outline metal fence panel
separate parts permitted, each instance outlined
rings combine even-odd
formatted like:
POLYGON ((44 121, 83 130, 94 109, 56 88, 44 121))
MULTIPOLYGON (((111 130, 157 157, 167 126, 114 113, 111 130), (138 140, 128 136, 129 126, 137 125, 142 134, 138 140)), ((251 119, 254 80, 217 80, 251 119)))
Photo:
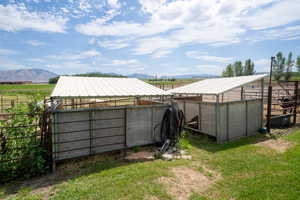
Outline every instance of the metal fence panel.
POLYGON ((263 112, 262 108, 262 104, 261 100, 257 100, 255 101, 248 101, 247 104, 247 133, 248 135, 252 135, 256 134, 259 129, 261 128, 262 124, 262 112, 263 112))
POLYGON ((152 116, 152 108, 139 109, 133 108, 131 109, 127 109, 127 143, 128 147, 130 147, 148 144, 153 143, 154 139, 152 136, 153 135, 152 116))
POLYGON ((201 114, 202 112, 201 119, 201 132, 212 136, 216 136, 216 104, 208 103, 201 103, 201 114))
POLYGON ((228 127, 229 127, 228 131, 229 131, 228 135, 228 139, 230 140, 241 137, 246 136, 246 103, 244 102, 236 102, 228 104, 229 108, 228 109, 228 127))
POLYGON ((228 104, 220 104, 220 110, 219 114, 220 118, 219 123, 219 129, 218 137, 218 141, 224 141, 228 140, 228 133, 227 135, 229 128, 228 121, 229 117, 228 116, 228 104))
POLYGON ((199 115, 199 104, 196 102, 185 102, 185 117, 187 122, 191 120, 198 115, 199 115))
POLYGON ((53 112, 52 116, 53 152, 53 157, 54 161, 83 156, 104 152, 123 149, 127 146, 130 147, 149 144, 156 142, 160 140, 159 136, 161 123, 165 110, 170 106, 166 105, 152 105, 150 106, 146 106, 132 107, 134 106, 125 107, 98 109, 90 109, 71 111, 73 110, 53 112))

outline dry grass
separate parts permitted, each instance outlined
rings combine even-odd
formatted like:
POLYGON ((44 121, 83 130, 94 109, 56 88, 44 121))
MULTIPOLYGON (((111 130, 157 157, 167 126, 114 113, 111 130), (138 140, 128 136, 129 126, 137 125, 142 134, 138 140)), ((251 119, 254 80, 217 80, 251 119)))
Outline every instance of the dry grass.
MULTIPOLYGON (((171 171, 174 175, 174 177, 163 177, 159 178, 159 182, 165 186, 167 190, 168 193, 176 199, 179 200, 185 200, 189 198, 193 193, 198 193, 203 192, 209 188, 219 177, 216 173, 211 170, 208 171, 214 175, 209 177, 194 169, 187 167, 179 166, 181 167, 175 167, 171 169, 171 171)), ((207 171, 207 168, 203 168, 206 169, 207 171)))
POLYGON ((281 139, 271 139, 263 141, 257 143, 256 145, 264 147, 270 148, 277 151, 277 152, 282 153, 286 152, 288 149, 294 146, 294 143, 290 142, 280 138, 281 139))

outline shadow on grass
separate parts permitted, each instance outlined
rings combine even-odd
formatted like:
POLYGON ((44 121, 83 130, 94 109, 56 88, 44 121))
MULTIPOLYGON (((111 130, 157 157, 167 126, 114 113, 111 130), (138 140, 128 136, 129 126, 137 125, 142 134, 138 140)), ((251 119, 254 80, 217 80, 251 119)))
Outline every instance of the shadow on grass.
POLYGON ((217 143, 215 138, 204 134, 194 133, 189 133, 185 138, 189 143, 191 145, 196 148, 204 150, 213 153, 224 151, 231 149, 237 148, 245 145, 254 144, 265 141, 271 139, 270 135, 260 134, 259 133, 256 135, 243 138, 237 140, 224 143, 220 144, 217 143))
MULTIPOLYGON (((83 158, 67 160, 58 164, 57 170, 53 173, 49 173, 36 177, 25 180, 21 180, 12 182, 4 185, 0 185, 0 199, 1 197, 1 190, 5 198, 10 195, 16 194, 21 191, 29 189, 31 191, 39 192, 39 188, 43 191, 50 190, 52 186, 65 182, 79 178, 84 176, 88 176, 106 170, 123 166, 127 166, 133 164, 137 162, 149 162, 152 160, 146 159, 141 159, 130 161, 126 160, 122 152, 118 151, 104 154, 100 154, 83 158)), ((144 147, 148 149, 149 151, 149 147, 144 147)))

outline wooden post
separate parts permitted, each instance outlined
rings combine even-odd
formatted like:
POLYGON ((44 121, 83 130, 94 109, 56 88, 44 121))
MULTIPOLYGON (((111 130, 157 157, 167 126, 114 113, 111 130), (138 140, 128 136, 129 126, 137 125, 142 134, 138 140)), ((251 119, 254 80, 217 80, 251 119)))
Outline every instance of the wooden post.
POLYGON ((267 122, 266 126, 267 128, 267 132, 270 133, 271 126, 270 122, 271 124, 271 117, 272 101, 272 85, 269 85, 268 90, 268 98, 267 113, 267 122))
POLYGON ((244 87, 241 87, 241 100, 245 99, 244 98, 244 87))
POLYGON ((260 125, 261 129, 263 127, 264 113, 264 79, 262 79, 261 82, 261 127, 260 125))
POLYGON ((293 118, 293 125, 296 125, 297 118, 297 114, 298 100, 298 81, 296 81, 295 84, 295 93, 294 91, 295 97, 294 109, 293 118))

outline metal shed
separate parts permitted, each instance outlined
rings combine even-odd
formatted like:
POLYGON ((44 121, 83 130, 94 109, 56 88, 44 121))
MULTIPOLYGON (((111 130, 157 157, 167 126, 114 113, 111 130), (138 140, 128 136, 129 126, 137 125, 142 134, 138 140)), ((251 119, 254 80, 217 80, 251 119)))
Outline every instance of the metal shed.
POLYGON ((72 158, 90 155, 108 151, 124 149, 131 147, 155 143, 160 141, 160 125, 165 111, 170 105, 161 102, 162 98, 170 97, 171 93, 162 90, 140 80, 132 78, 101 78, 83 77, 61 76, 51 96, 52 104, 55 108, 52 112, 52 134, 53 162, 57 161, 72 158))
POLYGON ((187 128, 196 131, 215 137, 218 143, 234 140, 243 137, 256 134, 259 129, 263 126, 263 115, 264 77, 268 75, 250 75, 252 76, 247 76, 224 78, 216 78, 203 80, 187 85, 170 90, 168 91, 175 95, 176 95, 175 99, 185 115, 185 121, 187 128))

